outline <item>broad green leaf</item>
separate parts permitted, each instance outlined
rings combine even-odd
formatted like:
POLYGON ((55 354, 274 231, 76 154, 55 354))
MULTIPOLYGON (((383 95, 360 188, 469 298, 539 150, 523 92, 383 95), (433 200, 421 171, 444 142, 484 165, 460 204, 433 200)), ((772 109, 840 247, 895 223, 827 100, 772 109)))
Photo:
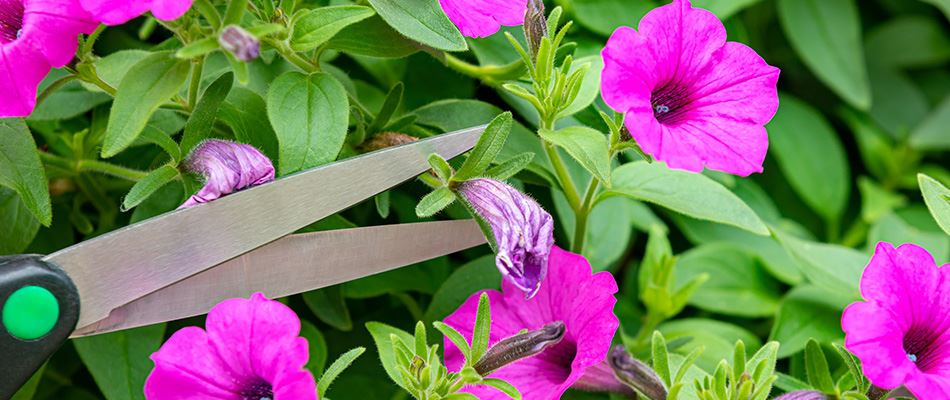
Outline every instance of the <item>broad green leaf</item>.
POLYGON ((212 136, 212 130, 220 107, 227 97, 232 87, 234 80, 234 75, 230 72, 222 75, 218 78, 205 90, 186 123, 180 145, 182 154, 188 155, 194 147, 204 140, 212 136))
POLYGON ((378 352, 383 367, 390 378, 397 384, 402 387, 406 387, 401 375, 398 371, 392 343, 391 339, 391 335, 395 335, 407 346, 414 342, 413 336, 404 331, 382 323, 376 322, 367 322, 366 327, 372 336, 378 352))
POLYGON ((211 36, 213 37, 205 37, 204 39, 200 39, 185 46, 177 50, 175 54, 176 57, 182 59, 191 59, 206 55, 220 48, 220 43, 217 37, 211 36))
POLYGON ((912 16, 899 16, 877 26, 868 33, 865 45, 868 59, 876 63, 902 68, 926 67, 935 66, 942 64, 950 59, 950 40, 944 32, 942 25, 932 17, 916 15, 912 16))
POLYGON ((308 341, 309 351, 309 359, 305 367, 308 370, 316 377, 322 376, 327 361, 328 353, 328 347, 324 336, 318 328, 310 322, 306 320, 301 320, 301 329, 300 336, 304 337, 308 341))
POLYGON ((694 218, 712 221, 739 227, 754 233, 764 235, 768 233, 768 228, 752 209, 738 197, 720 184, 703 175, 670 169, 660 163, 648 163, 644 161, 638 161, 621 166, 613 171, 613 187, 605 193, 609 195, 622 195, 663 206, 671 210, 694 218))
POLYGON ((307 75, 297 72, 287 72, 276 79, 270 87, 267 99, 268 116, 279 140, 279 169, 281 175, 286 175, 334 161, 342 147, 346 136, 349 117, 349 104, 346 92, 342 85, 330 75, 323 73, 307 75))
POLYGON ((850 174, 845 151, 836 133, 820 113, 804 102, 794 97, 783 94, 780 98, 781 107, 768 126, 771 152, 776 158, 783 173, 795 190, 810 207, 827 220, 836 221, 844 211, 850 191, 850 174))
POLYGON ((339 284, 321 289, 304 293, 303 298, 308 307, 320 320, 337 329, 343 331, 351 331, 353 325, 349 310, 342 294, 342 288, 339 284))
POLYGON ((141 180, 135 183, 124 199, 121 207, 124 212, 138 205, 152 195, 159 189, 179 176, 179 172, 177 168, 169 165, 165 165, 152 171, 141 180))
POLYGON ((119 85, 110 115, 101 154, 106 158, 114 156, 133 143, 145 127, 153 113, 164 103, 170 100, 179 90, 186 81, 190 68, 190 61, 176 59, 172 52, 158 52, 148 56, 132 66, 119 85))
POLYGON ((760 0, 697 0, 692 2, 693 7, 706 9, 714 13, 720 20, 725 20, 746 8, 762 1, 760 0))
POLYGON ((107 400, 118 400, 145 399, 143 390, 145 379, 155 366, 148 356, 160 348, 164 336, 165 324, 158 324, 139 328, 77 339, 73 342, 80 357, 90 372, 107 400))
POLYGON ((771 316, 776 310, 780 301, 778 285, 755 260, 752 255, 736 245, 724 243, 714 243, 696 247, 679 256, 676 266, 676 287, 681 287, 694 278, 706 273, 710 278, 698 288, 690 299, 689 304, 704 310, 730 315, 746 317, 762 317, 771 316))
POLYGON ((455 271, 442 285, 435 293, 423 319, 427 321, 433 321, 440 320, 462 305, 471 294, 483 289, 499 289, 501 277, 496 266, 494 255, 486 255, 470 261, 455 271))
POLYGON ((814 74, 846 101, 859 109, 866 110, 871 106, 871 94, 861 41, 861 28, 857 5, 854 0, 778 0, 778 15, 782 26, 794 49, 814 74))
MULTIPOLYGON (((714 370, 719 361, 732 355, 734 351, 734 345, 738 339, 745 343, 747 354, 750 355, 761 347, 762 343, 755 335, 743 328, 726 322, 711 319, 693 318, 671 320, 660 325, 659 329, 670 342, 680 338, 689 338, 688 342, 674 351, 679 354, 685 355, 700 347, 706 348, 696 361, 697 366, 708 371, 714 370)), ((686 382, 691 386, 692 382, 686 382)))
POLYGON ((28 210, 45 226, 50 226, 52 219, 52 213, 47 180, 45 170, 40 160, 34 139, 23 120, 18 118, 0 119, 0 186, 10 187, 20 198, 28 210))
POLYGON ((436 49, 448 51, 462 51, 467 49, 467 45, 463 36, 442 10, 438 0, 368 0, 384 20, 398 32, 411 39, 436 49))
POLYGON ((912 243, 927 249, 936 260, 950 260, 950 236, 942 232, 933 232, 920 229, 911 225, 896 214, 891 213, 884 216, 871 226, 867 242, 869 246, 873 246, 882 241, 898 245, 906 243, 912 243))
POLYGON ((435 258, 416 264, 369 276, 342 284, 344 288, 344 295, 348 298, 364 299, 380 296, 391 293, 412 292, 432 295, 438 289, 440 285, 449 275, 449 266, 446 258, 435 258))
POLYGON ((251 145, 260 150, 276 164, 279 155, 277 137, 267 117, 266 104, 263 98, 256 93, 248 89, 240 87, 234 87, 230 93, 225 103, 221 106, 218 118, 230 127, 236 138, 239 142, 251 145))
MULTIPOLYGON (((66 83, 60 87, 38 104, 28 118, 31 121, 48 121, 69 119, 85 113, 99 105, 109 101, 111 97, 104 93, 88 91, 78 81, 74 80, 66 83)), ((61 69, 53 69, 39 85, 37 92, 42 93, 54 83, 71 74, 61 69)))
POLYGON ((402 58, 419 51, 419 46, 396 31, 378 16, 374 16, 348 26, 335 35, 328 43, 327 47, 349 53, 374 57, 391 58, 402 58))
POLYGON ((522 400, 522 395, 516 387, 509 383, 505 381, 500 379, 491 378, 487 378, 482 380, 479 384, 489 386, 499 390, 504 393, 512 399, 518 400, 522 400))
POLYGON ((921 0, 921 1, 929 3, 940 9, 949 20, 950 18, 950 0, 921 0))
POLYGON ((934 179, 924 174, 918 174, 918 181, 925 201, 930 212, 944 232, 950 235, 950 189, 940 183, 934 179))
POLYGON ((583 110, 588 107, 600 96, 601 78, 601 74, 604 65, 603 60, 600 56, 590 56, 577 59, 573 61, 571 69, 568 74, 569 75, 581 68, 587 68, 576 98, 567 108, 559 113, 557 117, 562 118, 573 115, 583 110))
POLYGON ((882 187, 872 180, 862 176, 858 178, 858 186, 862 197, 861 214, 861 218, 868 223, 873 223, 894 210, 903 206, 906 204, 906 197, 900 194, 889 191, 882 187))
POLYGON ((631 26, 636 27, 640 19, 648 12, 659 5, 653 0, 639 0, 635 1, 623 0, 574 0, 572 3, 577 21, 584 27, 596 33, 606 37, 611 35, 615 29, 621 26, 631 26))
POLYGON ((342 5, 338 6, 320 7, 307 12, 293 23, 293 35, 290 41, 291 48, 299 52, 303 52, 315 49, 328 41, 343 29, 348 26, 373 16, 376 12, 370 7, 354 5, 342 5))
POLYGON ((509 111, 494 118, 484 130, 475 146, 466 159, 453 178, 454 181, 465 181, 476 177, 484 173, 501 151, 511 131, 513 120, 512 114, 509 111))
POLYGON ((541 130, 540 136, 545 140, 562 148, 582 166, 609 189, 611 167, 610 162, 609 145, 606 136, 597 130, 583 126, 573 126, 554 131, 541 130))
POLYGON ((29 211, 18 195, 13 190, 0 186, 0 255, 5 255, 22 253, 33 240, 40 228, 40 223, 29 211))
POLYGON ((810 241, 798 238, 788 233, 774 231, 775 236, 792 256, 798 260, 803 273, 809 281, 818 286, 846 297, 857 299, 859 295, 858 288, 862 272, 869 259, 866 254, 850 248, 838 245, 810 241))
POLYGON ((916 149, 927 151, 943 151, 950 150, 950 96, 947 96, 936 108, 911 131, 909 140, 911 145, 916 149))
POLYGON ((834 381, 830 372, 827 360, 818 342, 814 339, 810 339, 806 344, 804 355, 808 381, 814 387, 825 393, 835 393, 835 388, 834 381))
POLYGON ((894 139, 905 140, 911 131, 927 117, 930 111, 930 105, 924 92, 903 72, 892 67, 870 64, 869 69, 874 99, 869 116, 894 139))
MULTIPOLYGON (((631 228, 637 219, 637 207, 643 205, 636 201, 625 197, 608 198, 596 206, 588 217, 588 227, 583 254, 589 261, 595 271, 607 270, 617 261, 621 258, 629 245, 632 234, 631 228)), ((562 192, 553 188, 551 191, 558 219, 568 239, 573 243, 574 239, 575 219, 574 213, 562 192)))
MULTIPOLYGON (((113 88, 117 88, 125 76, 130 71, 133 66, 153 53, 142 50, 121 50, 98 59, 94 63, 98 77, 113 88)), ((102 89, 95 85, 90 83, 83 82, 82 85, 88 90, 94 92, 102 92, 102 89)))
POLYGON ((416 215, 423 218, 431 216, 441 211, 453 203, 457 198, 455 194, 449 189, 445 187, 442 187, 428 194, 422 198, 416 207, 416 215))
POLYGON ((320 377, 318 384, 318 395, 325 398, 324 395, 330 386, 342 372, 346 369, 360 356, 364 353, 366 349, 362 347, 357 347, 343 354, 327 368, 326 372, 320 377))
POLYGON ((840 326, 840 319, 842 308, 842 300, 847 301, 835 293, 826 291, 814 286, 806 285, 794 288, 785 296, 776 315, 769 338, 782 344, 778 353, 778 358, 784 358, 792 355, 804 349, 806 342, 812 338, 824 342, 840 340, 843 336, 840 326))

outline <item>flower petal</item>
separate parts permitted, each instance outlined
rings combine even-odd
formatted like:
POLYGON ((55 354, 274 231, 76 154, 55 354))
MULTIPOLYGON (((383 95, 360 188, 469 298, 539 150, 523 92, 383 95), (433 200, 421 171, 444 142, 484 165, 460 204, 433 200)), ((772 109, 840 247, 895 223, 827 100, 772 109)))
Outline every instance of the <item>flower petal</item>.
POLYGON ((713 14, 705 9, 693 8, 688 0, 676 0, 671 4, 656 8, 642 17, 637 29, 644 39, 643 46, 629 49, 628 57, 637 58, 653 58, 655 63, 653 71, 654 82, 688 79, 704 69, 713 59, 713 54, 726 43, 726 31, 721 21, 713 14))
POLYGON ((20 40, 28 41, 43 54, 52 67, 62 67, 68 63, 74 58, 78 45, 78 37, 80 33, 91 34, 98 25, 84 9, 75 0, 29 0, 24 3, 23 31, 20 40))
POLYGON ((275 170, 270 160, 258 150, 250 145, 215 139, 211 139, 203 142, 196 147, 185 161, 186 168, 193 172, 202 174, 205 179, 205 185, 178 208, 185 208, 212 201, 223 196, 239 190, 269 182, 275 178, 275 170))
POLYGON ((950 302, 950 271, 942 271, 937 268, 934 259, 924 248, 911 244, 905 244, 895 249, 891 244, 883 242, 877 244, 874 254, 863 273, 861 281, 861 292, 864 299, 878 304, 898 319, 902 328, 907 329, 917 319, 927 321, 945 314, 945 309, 950 302))
POLYGON ((22 41, 18 41, 0 45, 0 93, 4 93, 5 98, 0 104, 0 117, 24 117, 30 115, 36 104, 37 90, 39 84, 50 70, 50 66, 42 55, 22 41))
MULTIPOLYGON (((309 371, 301 370, 295 371, 282 374, 274 383, 274 400, 317 400, 317 390, 316 383, 313 376, 309 371)), ((304 346, 306 349, 306 343, 304 340, 304 346)))
POLYGON ((915 376, 904 385, 919 399, 925 400, 928 399, 950 399, 950 374, 945 371, 943 375, 929 374, 920 374, 915 376))
POLYGON ((129 1, 131 0, 80 0, 82 7, 90 13, 97 20, 107 25, 113 26, 123 24, 147 12, 152 2, 148 0, 129 1))
POLYGON ((174 399, 198 399, 202 398, 223 399, 237 399, 235 395, 240 389, 241 383, 248 377, 233 375, 230 370, 217 355, 217 350, 213 348, 205 331, 196 327, 188 327, 178 331, 155 353, 151 357, 156 366, 147 379, 145 385, 146 398, 163 400, 174 399))
POLYGON ((502 25, 507 26, 517 26, 523 23, 528 0, 440 0, 440 4, 448 17, 460 30, 463 35, 474 38, 490 36, 498 31, 502 25))
POLYGON ((158 19, 168 21, 177 19, 186 13, 190 8, 192 4, 192 0, 152 0, 152 5, 151 10, 153 15, 158 19))
POLYGON ((892 389, 898 387, 906 381, 908 377, 920 373, 914 364, 908 358, 903 346, 903 331, 895 319, 895 315, 873 303, 865 302, 858 302, 848 306, 842 316, 842 327, 846 335, 845 342, 845 347, 861 360, 864 373, 873 384, 886 389, 892 389))

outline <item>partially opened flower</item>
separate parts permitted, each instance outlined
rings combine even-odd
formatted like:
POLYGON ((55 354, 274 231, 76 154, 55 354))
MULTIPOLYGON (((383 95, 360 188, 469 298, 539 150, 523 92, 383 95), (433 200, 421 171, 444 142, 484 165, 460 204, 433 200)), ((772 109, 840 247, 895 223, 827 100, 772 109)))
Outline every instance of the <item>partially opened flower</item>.
POLYGON ((160 20, 173 20, 182 16, 192 6, 192 0, 79 0, 83 7, 99 21, 107 25, 119 25, 129 21, 147 12, 151 11, 154 17, 160 20))
POLYGON ((227 194, 243 189, 272 181, 275 177, 275 170, 271 161, 257 149, 249 145, 222 140, 212 139, 203 142, 196 147, 185 161, 185 166, 189 171, 201 174, 205 180, 205 185, 178 208, 185 208, 212 201, 227 194))
POLYGON ((808 390, 798 391, 790 392, 776 398, 775 400, 826 400, 829 398, 823 393, 818 391, 808 390))
POLYGON ((207 399, 261 400, 317 400, 315 379, 304 367, 308 360, 308 342, 300 336, 300 320, 292 310, 279 302, 266 299, 262 294, 256 293, 249 299, 229 299, 215 306, 208 314, 205 331, 197 327, 189 327, 179 330, 151 357, 156 365, 145 382, 145 396, 150 400, 207 399))
POLYGON ((463 182, 457 187, 457 191, 480 217, 490 226, 495 245, 497 266, 503 275, 520 290, 530 297, 537 293, 547 273, 549 254, 554 244, 553 235, 553 218, 534 200, 510 186, 492 179, 479 178, 463 182))
POLYGON ((933 258, 924 248, 911 244, 905 244, 895 249, 891 244, 882 242, 877 245, 875 252, 864 272, 861 281, 861 293, 866 301, 849 304, 842 316, 842 327, 846 334, 845 347, 861 360, 864 373, 873 384, 884 389, 894 389, 903 385, 919 399, 950 399, 950 263, 938 268, 933 258))
POLYGON ((35 106, 38 86, 51 68, 63 66, 72 60, 77 49, 79 34, 93 32, 98 24, 73 0, 0 0, 0 92, 4 93, 4 100, 0 102, 0 117, 19 117, 29 115, 35 106))
MULTIPOLYGON (((549 274, 545 283, 532 300, 525 299, 520 289, 508 280, 502 282, 502 292, 487 290, 491 307, 491 319, 490 346, 494 345, 503 339, 516 335, 525 329, 532 331, 561 322, 565 325, 561 340, 533 356, 506 365, 487 376, 504 380, 517 387, 525 399, 541 400, 558 399, 571 385, 579 385, 586 389, 594 389, 592 385, 579 382, 590 369, 603 364, 620 321, 613 313, 617 284, 609 272, 592 273, 591 267, 583 257, 554 247, 549 258, 549 274)), ((457 330, 471 341, 480 292, 473 295, 458 309, 443 321, 457 330)), ((464 363, 464 358, 458 349, 446 338, 445 349, 446 366, 452 371, 458 371, 464 363)), ((483 400, 508 399, 507 395, 490 387, 475 386, 463 389, 483 400)))
POLYGON ((491 36, 499 30, 501 26, 517 26, 523 24, 528 0, 440 0, 440 4, 449 18, 460 30, 463 35, 474 38, 491 36))
POLYGON ((697 172, 706 168, 744 176, 761 171, 768 145, 768 138, 764 126, 776 112, 778 105, 777 89, 778 69, 767 64, 755 51, 744 44, 726 41, 726 31, 722 23, 709 11, 692 7, 688 0, 676 0, 671 4, 654 9, 641 19, 638 30, 622 26, 613 33, 603 52, 605 66, 601 86, 604 100, 616 111, 626 113, 625 124, 640 147, 648 154, 674 168, 697 172))

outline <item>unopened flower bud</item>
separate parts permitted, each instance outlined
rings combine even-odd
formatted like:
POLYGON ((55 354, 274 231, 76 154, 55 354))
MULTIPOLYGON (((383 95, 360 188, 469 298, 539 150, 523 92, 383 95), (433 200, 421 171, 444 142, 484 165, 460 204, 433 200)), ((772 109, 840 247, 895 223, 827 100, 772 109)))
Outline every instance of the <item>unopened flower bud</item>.
POLYGON ((827 400, 828 398, 824 393, 817 391, 807 390, 798 391, 790 392, 776 398, 775 400, 827 400))
POLYGON ((185 160, 184 166, 188 171, 202 175, 206 183, 198 193, 192 196, 178 208, 185 208, 212 201, 227 194, 274 180, 275 172, 272 162, 253 146, 217 139, 210 139, 199 144, 185 160))
POLYGON ((397 132, 382 132, 375 135, 361 144, 360 147, 362 151, 367 152, 378 150, 389 147, 401 145, 418 141, 418 138, 405 134, 397 132))
POLYGON ((507 338, 500 341, 490 348, 486 353, 474 366, 475 370, 482 376, 486 376, 492 372, 516 361, 539 354, 547 348, 558 343, 564 337, 566 330, 565 324, 561 320, 545 325, 539 329, 507 338))
POLYGON ((457 186, 457 192, 490 227, 496 248, 496 265, 504 277, 524 292, 528 298, 533 297, 537 292, 547 273, 549 255, 554 244, 553 233, 553 217, 534 200, 511 186, 495 180, 483 178, 478 178, 463 182, 457 186))
POLYGON ((235 25, 228 25, 222 31, 219 37, 219 42, 222 48, 232 54, 236 59, 246 62, 251 61, 259 57, 261 44, 259 39, 239 26, 235 25))
POLYGON ((525 14, 525 18, 523 26, 530 53, 532 57, 536 57, 543 37, 548 35, 544 4, 542 0, 529 0, 527 4, 527 9, 525 14))
POLYGON ((647 365, 631 356, 623 345, 618 345, 613 348, 608 356, 608 362, 619 380, 650 399, 657 400, 667 399, 667 390, 662 381, 655 371, 647 365))

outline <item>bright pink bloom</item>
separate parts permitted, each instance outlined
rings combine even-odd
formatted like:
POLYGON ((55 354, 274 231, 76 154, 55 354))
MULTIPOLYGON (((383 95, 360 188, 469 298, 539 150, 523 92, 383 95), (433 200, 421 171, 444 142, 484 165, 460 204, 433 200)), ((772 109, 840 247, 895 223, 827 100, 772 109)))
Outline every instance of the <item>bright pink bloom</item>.
POLYGON ((764 126, 774 115, 778 107, 777 84, 779 69, 768 65, 756 52, 744 44, 726 41, 726 31, 722 23, 709 11, 691 7, 689 0, 676 0, 671 4, 654 9, 641 19, 638 30, 622 26, 613 33, 602 54, 605 62, 601 87, 604 100, 616 111, 626 113, 625 122, 633 137, 644 151, 673 168, 699 172, 705 167, 742 176, 761 171, 768 145, 768 138, 764 126))
MULTIPOLYGON (((613 276, 608 272, 593 273, 590 265, 582 256, 565 251, 555 246, 550 254, 547 279, 533 299, 526 300, 522 291, 507 279, 502 282, 503 292, 486 290, 490 300, 492 321, 489 345, 519 333, 522 329, 535 330, 549 323, 560 321, 565 324, 566 331, 562 340, 535 356, 517 361, 491 373, 490 377, 503 379, 517 387, 525 399, 542 400, 557 399, 590 369, 604 363, 619 322, 612 309, 616 301, 614 295, 618 289, 613 276)), ((469 296, 465 303, 443 321, 471 340, 478 302, 481 292, 469 296)), ((445 341, 445 362, 450 371, 458 371, 465 360, 460 352, 449 340, 445 341)), ((465 387, 469 392, 484 400, 509 398, 501 392, 486 386, 465 387)))
POLYGON ((73 0, 0 0, 0 92, 4 93, 4 99, 0 103, 0 117, 19 117, 29 115, 35 106, 37 86, 53 67, 61 67, 73 59, 77 48, 79 34, 93 32, 98 24, 73 0))
POLYGON ((891 244, 882 242, 877 246, 874 254, 864 272, 861 280, 861 293, 865 301, 853 303, 846 308, 842 316, 842 327, 846 334, 845 347, 861 360, 865 375, 876 386, 887 389, 893 389, 903 385, 921 400, 950 399, 950 263, 938 268, 929 251, 912 244, 905 244, 895 249, 891 244))
POLYGON ((182 16, 192 6, 192 0, 79 0, 83 7, 87 10, 98 20, 107 25, 119 25, 129 21, 151 10, 154 17, 160 20, 173 20, 182 16))
POLYGON ((233 192, 272 181, 275 177, 275 170, 271 161, 257 149, 250 145, 215 139, 210 139, 199 144, 186 159, 184 164, 187 170, 203 175, 206 183, 199 192, 192 196, 178 208, 186 208, 211 201, 233 192))
POLYGON ((528 0, 440 0, 440 4, 449 18, 460 30, 463 35, 474 38, 490 36, 498 31, 502 25, 507 26, 514 26, 521 25, 524 20, 528 0))
POLYGON ((206 323, 207 331, 197 327, 188 327, 177 331, 151 358, 156 363, 145 384, 145 395, 148 400, 218 399, 227 400, 317 400, 315 379, 304 367, 309 358, 307 340, 299 336, 300 320, 292 310, 279 302, 266 299, 262 294, 256 293, 249 299, 229 299, 218 304, 209 312, 206 323))

